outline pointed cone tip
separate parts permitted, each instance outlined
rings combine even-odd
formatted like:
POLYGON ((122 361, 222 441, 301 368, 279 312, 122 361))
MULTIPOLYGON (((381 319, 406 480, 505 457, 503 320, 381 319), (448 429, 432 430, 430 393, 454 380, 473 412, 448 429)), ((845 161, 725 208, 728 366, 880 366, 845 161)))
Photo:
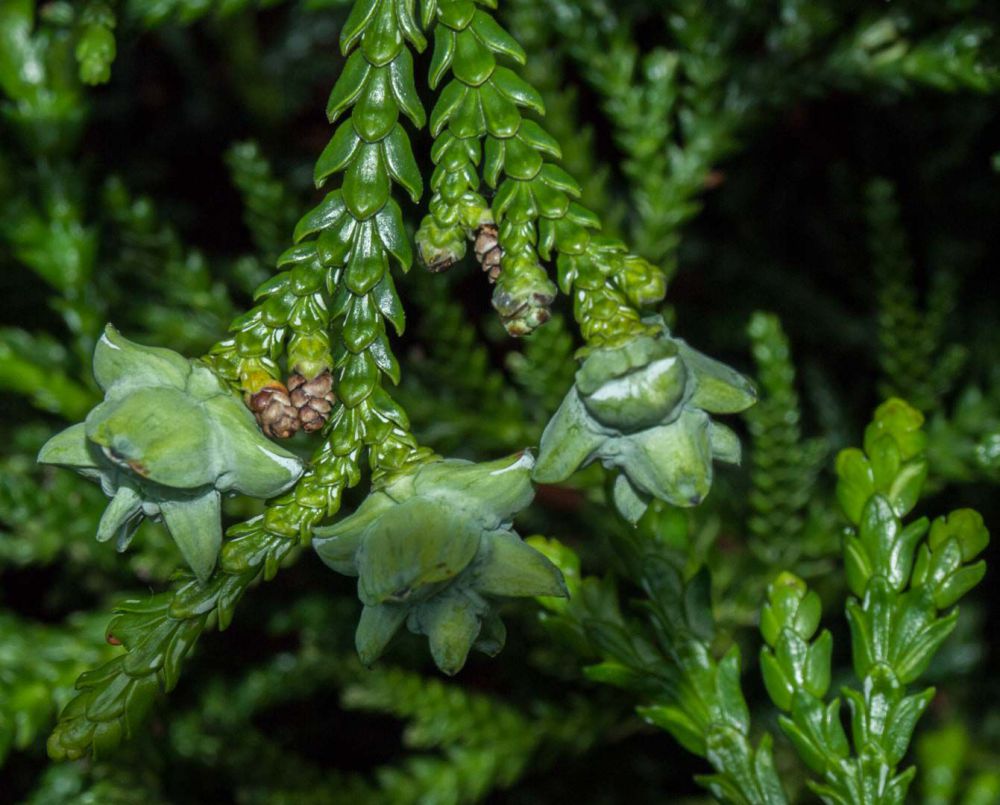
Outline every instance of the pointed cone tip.
POLYGON ((37 463, 86 468, 96 468, 97 464, 91 455, 87 445, 85 423, 77 423, 50 437, 40 449, 36 459, 37 463))

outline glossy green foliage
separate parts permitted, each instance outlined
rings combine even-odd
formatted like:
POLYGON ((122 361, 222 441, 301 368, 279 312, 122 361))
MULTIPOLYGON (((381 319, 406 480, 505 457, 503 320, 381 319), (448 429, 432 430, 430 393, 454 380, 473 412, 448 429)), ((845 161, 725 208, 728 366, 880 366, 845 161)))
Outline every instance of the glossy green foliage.
MULTIPOLYGON (((383 472, 427 457, 408 433, 406 415, 380 388, 381 372, 397 377, 398 367, 386 342, 383 315, 402 330, 402 310, 386 268, 388 253, 407 266, 409 249, 396 203, 369 195, 381 173, 401 167, 412 177, 411 163, 397 161, 409 152, 401 127, 377 134, 390 112, 383 102, 402 92, 402 102, 418 124, 422 113, 413 91, 409 51, 395 43, 393 25, 407 25, 406 6, 386 2, 374 19, 390 26, 372 24, 373 7, 358 11, 357 29, 343 34, 345 50, 362 40, 355 55, 373 59, 362 70, 376 73, 356 131, 370 138, 385 139, 387 165, 370 174, 369 156, 356 159, 354 179, 301 221, 295 234, 299 240, 338 223, 340 236, 312 239, 284 253, 278 266, 286 269, 257 292, 265 301, 233 323, 236 337, 215 346, 209 362, 222 375, 252 391, 275 372, 287 338, 290 368, 307 372, 332 365, 339 370, 337 391, 342 403, 330 437, 313 458, 318 470, 270 507, 263 520, 233 527, 216 575, 207 579, 221 537, 217 528, 203 532, 197 525, 208 521, 208 508, 218 521, 216 492, 187 501, 173 515, 179 531, 192 536, 191 544, 215 549, 198 551, 197 570, 202 577, 201 589, 180 582, 174 590, 139 606, 125 604, 137 630, 121 640, 128 653, 81 681, 81 693, 67 709, 49 747, 54 756, 77 756, 90 749, 99 753, 129 735, 159 687, 172 688, 182 661, 209 621, 225 627, 241 594, 261 574, 270 577, 295 544, 291 539, 308 535, 311 524, 337 509, 343 488, 360 480, 359 454, 365 445, 376 445, 370 463, 383 472), (331 321, 342 345, 335 358, 329 346, 331 321), (319 258, 321 239, 324 259, 333 250, 330 267, 319 258), (142 634, 139 624, 153 629, 142 634)), ((135 506, 124 500, 113 514, 127 517, 135 506)), ((318 162, 317 175, 328 169, 329 148, 318 162)), ((357 77, 347 72, 333 97, 357 77)), ((168 458, 178 446, 171 442, 164 450, 168 458)))
MULTIPOLYGON (((985 567, 978 557, 989 540, 980 515, 963 509, 929 523, 925 518, 903 526, 899 519, 914 504, 898 492, 923 476, 914 468, 925 463, 920 413, 897 399, 881 405, 865 434, 865 451, 844 451, 838 463, 841 502, 857 526, 844 542, 844 560, 851 593, 846 609, 859 688, 843 688, 851 710, 851 739, 840 724, 840 699, 826 702, 832 678, 832 637, 826 630, 817 635, 823 606, 818 595, 791 573, 781 573, 772 583, 759 619, 763 643, 760 668, 768 694, 782 712, 781 727, 807 767, 822 779, 807 784, 826 803, 902 803, 916 770, 897 771, 933 690, 909 693, 958 619, 952 605, 982 579, 985 567), (859 513, 850 508, 863 495, 856 480, 855 460, 864 459, 872 480, 859 513)), ((688 750, 709 759, 717 773, 701 780, 721 801, 740 803, 785 802, 787 796, 775 769, 770 735, 753 747, 749 712, 741 690, 739 649, 734 644, 720 658, 715 647, 720 637, 709 594, 708 573, 685 570, 682 558, 691 545, 668 513, 651 512, 636 530, 615 540, 616 553, 643 594, 644 626, 623 613, 611 581, 580 576, 579 558, 566 545, 540 539, 531 541, 559 565, 569 583, 570 602, 547 604, 552 633, 600 661, 586 670, 591 679, 635 691, 645 703, 640 714, 672 734, 688 750)))
POLYGON ((535 224, 539 217, 556 218, 565 214, 572 196, 579 192, 568 177, 560 178, 554 165, 545 170, 544 156, 559 157, 559 146, 539 125, 522 119, 521 109, 545 112, 537 92, 504 63, 524 64, 526 57, 520 45, 497 23, 487 9, 469 3, 447 0, 437 4, 429 84, 442 89, 429 121, 436 139, 432 154, 436 167, 431 183, 434 195, 422 227, 421 253, 428 264, 459 260, 464 252, 464 238, 473 238, 480 225, 497 223, 504 260, 492 301, 509 333, 522 336, 547 321, 556 289, 541 264, 535 246, 537 235, 535 224), (483 180, 497 193, 493 205, 487 205, 479 191, 483 180))
POLYGON ((956 292, 953 275, 943 271, 936 272, 931 279, 931 288, 924 307, 918 300, 916 272, 908 250, 894 187, 885 179, 877 179, 868 184, 866 203, 873 271, 878 282, 878 327, 882 376, 881 391, 884 396, 902 396, 926 413, 936 410, 953 385, 966 357, 963 347, 945 344, 944 333, 954 306, 956 292))
POLYGON ((613 197, 609 187, 611 168, 599 158, 593 125, 584 120, 586 105, 580 95, 581 87, 560 79, 568 67, 566 48, 572 46, 577 30, 562 32, 567 16, 557 21, 547 4, 516 0, 505 3, 503 18, 511 33, 531 56, 521 70, 524 78, 537 89, 543 100, 546 111, 545 127, 560 144, 562 166, 578 180, 582 189, 581 197, 596 209, 602 209, 605 227, 610 231, 619 231, 618 225, 624 213, 623 200, 613 197))
POLYGON ((599 348, 588 355, 576 373, 575 384, 542 435, 536 480, 545 483, 563 481, 582 466, 596 460, 620 471, 614 486, 614 504, 622 515, 633 524, 642 516, 652 497, 680 506, 697 506, 711 489, 714 459, 740 463, 739 438, 726 427, 711 420, 709 414, 741 412, 753 404, 757 394, 747 378, 673 338, 660 320, 659 337, 640 336, 618 347, 599 348))
POLYGON ((772 586, 760 623, 766 646, 761 653, 761 667, 767 689, 775 704, 788 714, 780 723, 805 763, 823 780, 809 785, 826 803, 904 803, 916 769, 899 770, 917 723, 933 697, 933 689, 909 692, 955 625, 958 615, 952 606, 982 579, 986 565, 977 558, 989 541, 981 516, 970 510, 959 510, 932 522, 922 518, 903 525, 901 518, 914 506, 926 471, 923 449, 922 416, 897 398, 881 405, 865 434, 865 451, 843 451, 838 458, 838 497, 854 527, 844 543, 845 570, 851 594, 846 610, 851 632, 853 664, 858 686, 842 689, 850 707, 851 741, 840 722, 840 700, 825 701, 831 679, 832 637, 826 630, 816 636, 821 608, 819 598, 791 574, 780 576, 772 586))
POLYGON ((534 493, 531 484, 532 457, 528 454, 479 465, 453 460, 429 463, 371 493, 359 510, 333 526, 317 529, 313 542, 321 560, 338 572, 358 577, 358 594, 364 606, 355 639, 361 661, 369 666, 380 656, 404 622, 410 631, 428 636, 435 664, 448 675, 458 673, 472 647, 494 656, 505 644, 506 630, 492 606, 494 597, 563 596, 567 593, 558 571, 543 555, 526 545, 511 528, 512 517, 530 503, 534 493))
POLYGON ((127 340, 109 325, 98 343, 94 358, 94 374, 106 397, 82 422, 51 438, 40 450, 39 462, 69 467, 98 482, 111 501, 96 532, 99 542, 116 538, 118 551, 127 548, 142 517, 162 518, 189 566, 201 581, 206 581, 215 565, 222 538, 221 493, 238 493, 263 498, 278 495, 296 482, 305 469, 295 456, 264 439, 248 411, 210 371, 168 350, 140 346, 127 340))
POLYGON ((498 225, 503 258, 492 301, 510 335, 526 335, 548 320, 556 289, 539 261, 559 255, 559 285, 565 294, 575 287, 574 309, 588 341, 618 340, 643 331, 638 309, 660 302, 666 290, 662 271, 628 252, 624 244, 614 239, 592 237, 590 231, 600 226, 600 219, 576 201, 582 190, 576 180, 554 162, 563 155, 558 141, 537 122, 523 117, 522 110, 544 115, 544 106, 538 91, 502 61, 524 64, 524 49, 482 8, 453 0, 437 3, 430 82, 434 88, 450 74, 452 79, 443 85, 429 122, 436 139, 432 154, 436 167, 431 184, 435 193, 418 238, 425 261, 433 267, 445 268, 464 254, 464 240, 485 223, 498 225), (487 211, 478 190, 483 181, 495 194, 487 211))
POLYGON ((425 43, 409 4, 396 0, 356 3, 341 33, 341 47, 348 59, 328 101, 327 115, 339 127, 315 164, 314 177, 318 188, 342 174, 342 184, 296 224, 294 235, 296 244, 277 259, 280 272, 256 291, 257 306, 233 323, 234 337, 218 346, 213 358, 218 367, 251 394, 280 374, 279 360, 287 344, 288 368, 311 378, 326 368, 334 370, 336 395, 343 404, 333 418, 332 435, 342 460, 337 483, 330 483, 330 510, 339 491, 349 481, 362 449, 374 446, 370 461, 377 472, 399 470, 422 456, 408 431, 408 418, 382 389, 383 376, 398 384, 400 368, 389 344, 386 320, 401 334, 406 320, 389 268, 391 261, 408 271, 413 253, 391 186, 399 185, 415 203, 421 197, 423 184, 402 119, 421 128, 426 115, 415 90, 412 49, 422 49, 425 43))
POLYGON ((169 591, 154 596, 124 601, 118 606, 107 631, 112 643, 122 645, 127 652, 80 676, 76 683, 78 694, 66 705, 48 742, 49 755, 55 759, 78 758, 88 754, 101 755, 116 748, 123 739, 132 738, 160 690, 170 691, 179 681, 182 664, 204 630, 211 625, 224 630, 232 620, 236 604, 251 583, 262 577, 272 579, 295 545, 291 540, 275 535, 262 528, 260 517, 229 529, 220 557, 219 570, 205 583, 182 577, 169 591))

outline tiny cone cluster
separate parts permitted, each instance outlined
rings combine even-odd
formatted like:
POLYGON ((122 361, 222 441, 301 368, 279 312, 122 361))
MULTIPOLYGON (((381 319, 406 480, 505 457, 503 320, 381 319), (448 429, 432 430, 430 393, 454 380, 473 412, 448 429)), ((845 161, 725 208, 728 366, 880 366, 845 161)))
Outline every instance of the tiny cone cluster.
POLYGON ((330 371, 325 371, 310 380, 298 372, 294 373, 289 379, 288 385, 291 403, 297 411, 299 424, 307 432, 313 432, 321 429, 329 418, 336 399, 333 390, 333 379, 330 371))
POLYGON ((298 412, 292 404, 287 387, 278 381, 272 381, 271 383, 250 396, 248 404, 262 430, 268 437, 282 439, 291 437, 299 428, 298 412))
POLYGON ((494 224, 488 223, 482 225, 477 232, 474 243, 474 253, 483 270, 488 276, 490 282, 495 283, 501 272, 503 252, 498 240, 498 227, 494 224))
POLYGON ((271 438, 286 439, 294 435, 300 428, 309 433, 321 430, 330 417, 336 399, 333 389, 333 377, 328 369, 310 379, 298 372, 294 372, 289 378, 287 386, 274 379, 263 388, 249 396, 248 404, 263 432, 271 438))

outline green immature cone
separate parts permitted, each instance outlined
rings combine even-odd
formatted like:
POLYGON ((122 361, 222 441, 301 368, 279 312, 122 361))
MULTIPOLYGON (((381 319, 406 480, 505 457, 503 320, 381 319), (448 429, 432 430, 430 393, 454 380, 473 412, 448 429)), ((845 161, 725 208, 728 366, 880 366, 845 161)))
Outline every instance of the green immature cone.
POLYGON ((556 287, 542 267, 533 262, 528 262, 516 258, 504 260, 492 299, 492 304, 499 314, 504 327, 510 335, 517 337, 528 335, 551 318, 550 307, 557 293, 556 287))
POLYGON ((657 304, 662 301, 666 293, 666 276, 663 270, 643 258, 636 255, 628 254, 621 258, 616 276, 620 285, 624 290, 630 302, 637 308, 646 308, 657 304))
POLYGON ((480 465, 458 460, 435 461, 394 479, 370 495, 354 514, 333 526, 316 528, 313 544, 322 560, 335 571, 358 577, 358 593, 364 607, 356 635, 357 650, 365 665, 375 662, 404 622, 412 633, 427 635, 436 665, 448 675, 460 671, 472 647, 492 656, 502 650, 506 632, 493 607, 494 599, 507 597, 566 596, 566 588, 559 570, 540 553, 525 543, 511 528, 511 518, 530 503, 534 495, 531 483, 532 457, 528 453, 480 465))
POLYGON ((304 467, 296 457, 265 439, 244 404, 208 369, 169 350, 142 346, 128 341, 109 325, 94 351, 94 374, 106 397, 85 419, 50 439, 39 452, 39 462, 69 467, 98 482, 112 501, 101 520, 97 537, 103 541, 116 536, 119 550, 125 550, 142 518, 162 519, 195 575, 203 582, 212 572, 221 544, 221 494, 228 493, 267 498, 289 489, 303 473, 304 467))
POLYGON ((660 331, 656 337, 639 335, 617 346, 593 349, 578 370, 575 383, 543 433, 534 480, 553 484, 568 479, 577 469, 598 459, 606 467, 621 470, 614 487, 614 502, 624 518, 636 523, 653 497, 678 506, 697 506, 712 487, 713 459, 736 463, 740 460, 740 444, 734 432, 711 420, 710 413, 736 413, 752 405, 757 397, 751 383, 742 375, 671 337, 663 323, 657 321, 660 331))
POLYGON ((445 271, 464 258, 467 250, 467 239, 463 229, 453 226, 443 226, 432 216, 425 216, 415 236, 415 240, 420 258, 430 271, 435 273, 445 271))

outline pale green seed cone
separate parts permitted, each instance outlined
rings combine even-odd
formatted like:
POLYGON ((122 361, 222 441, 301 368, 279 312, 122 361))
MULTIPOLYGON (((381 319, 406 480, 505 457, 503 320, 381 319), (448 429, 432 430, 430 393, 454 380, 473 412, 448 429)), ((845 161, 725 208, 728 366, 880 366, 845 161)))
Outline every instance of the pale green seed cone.
POLYGON ((419 632, 427 635, 432 656, 438 668, 445 674, 453 675, 459 672, 466 662, 469 653, 481 630, 483 607, 473 599, 459 593, 441 595, 421 606, 416 613, 415 622, 419 632))
POLYGON ((206 413, 210 418, 214 448, 220 458, 218 463, 223 470, 214 484, 221 491, 235 491, 257 498, 274 497, 291 487, 304 473, 304 464, 294 455, 263 436, 249 410, 234 396, 227 393, 208 399, 203 404, 206 413))
POLYGON ((507 634, 506 627, 495 611, 491 610, 482 620, 480 632, 473 645, 475 649, 491 657, 498 655, 505 645, 507 634))
POLYGON ((200 582, 204 583, 212 574, 221 545, 222 539, 220 494, 215 490, 211 489, 196 497, 160 501, 159 505, 164 523, 188 564, 200 582))
POLYGON ((544 596, 567 597, 568 593, 560 571, 543 555, 522 541, 518 535, 509 531, 495 531, 483 536, 483 543, 472 571, 473 583, 477 592, 485 595, 507 597, 523 597, 544 596))
POLYGON ((39 453, 37 459, 39 463, 56 465, 68 467, 79 471, 92 470, 97 470, 99 466, 98 460, 88 443, 85 423, 77 423, 53 436, 44 444, 39 453))
POLYGON ((712 421, 709 432, 712 454, 715 460, 740 465, 742 457, 742 450, 739 437, 732 429, 720 423, 712 421))
POLYGON ((630 480, 640 491, 677 506, 694 506, 699 504, 710 490, 713 474, 711 446, 709 438, 709 418, 705 412, 687 410, 672 424, 648 430, 616 441, 617 454, 611 462, 626 471, 630 480))
POLYGON ((589 462, 604 441, 608 438, 607 434, 595 429, 594 424, 584 407, 576 388, 572 388, 546 427, 541 438, 538 457, 533 472, 534 481, 541 483, 557 483, 567 479, 582 466, 589 462))
POLYGON ((407 617, 409 609, 406 605, 383 604, 374 606, 365 606, 362 611, 355 637, 356 650, 362 663, 366 666, 371 666, 382 654, 407 617))
POLYGON ((692 406, 716 414, 738 413, 754 405, 757 400, 757 392, 750 380, 735 370, 687 345, 682 339, 676 339, 682 357, 695 378, 695 391, 688 404, 692 406))
POLYGON ((176 489, 194 489, 214 482, 218 476, 221 458, 215 450, 212 429, 201 406, 182 391, 162 387, 138 389, 124 397, 111 399, 97 406, 87 417, 86 430, 88 439, 103 448, 111 461, 142 478, 176 489))
POLYGON ((181 355, 168 349, 139 345, 123 337, 110 323, 96 345, 93 366, 95 379, 104 391, 119 395, 133 389, 152 386, 167 386, 181 389, 185 387, 191 370, 191 363, 181 355))
POLYGON ((620 473, 615 479, 613 486, 612 497, 616 509, 626 521, 634 525, 640 520, 647 510, 649 502, 649 497, 641 492, 632 484, 624 473, 620 473))
POLYGON ((427 464, 417 473, 414 484, 414 493, 430 499, 446 502, 453 510, 461 511, 480 523, 483 530, 495 529, 530 504, 535 494, 531 481, 534 459, 530 452, 525 452, 488 462, 475 463, 453 459, 427 464))
POLYGON ((383 492, 372 492, 365 500, 355 513, 329 526, 315 528, 312 544, 322 561, 337 572, 356 577, 359 573, 357 565, 357 552, 366 529, 378 520, 384 512, 398 504, 383 492))
POLYGON ((118 490, 101 517, 96 536, 97 540, 101 542, 107 541, 119 534, 121 529, 128 526, 129 522, 141 515, 142 503, 141 497, 137 490, 130 485, 123 484, 118 490))
POLYGON ((358 551, 357 562, 360 573, 359 584, 359 598, 367 605, 404 601, 421 595, 428 586, 454 578, 472 561, 479 547, 481 531, 476 523, 458 516, 444 503, 414 498, 386 511, 375 525, 366 532, 358 551))
POLYGON ((654 360, 646 365, 605 381, 591 393, 582 396, 584 407, 603 425, 627 432, 643 429, 659 424, 670 418, 685 394, 687 379, 687 372, 683 362, 676 353, 654 360))

